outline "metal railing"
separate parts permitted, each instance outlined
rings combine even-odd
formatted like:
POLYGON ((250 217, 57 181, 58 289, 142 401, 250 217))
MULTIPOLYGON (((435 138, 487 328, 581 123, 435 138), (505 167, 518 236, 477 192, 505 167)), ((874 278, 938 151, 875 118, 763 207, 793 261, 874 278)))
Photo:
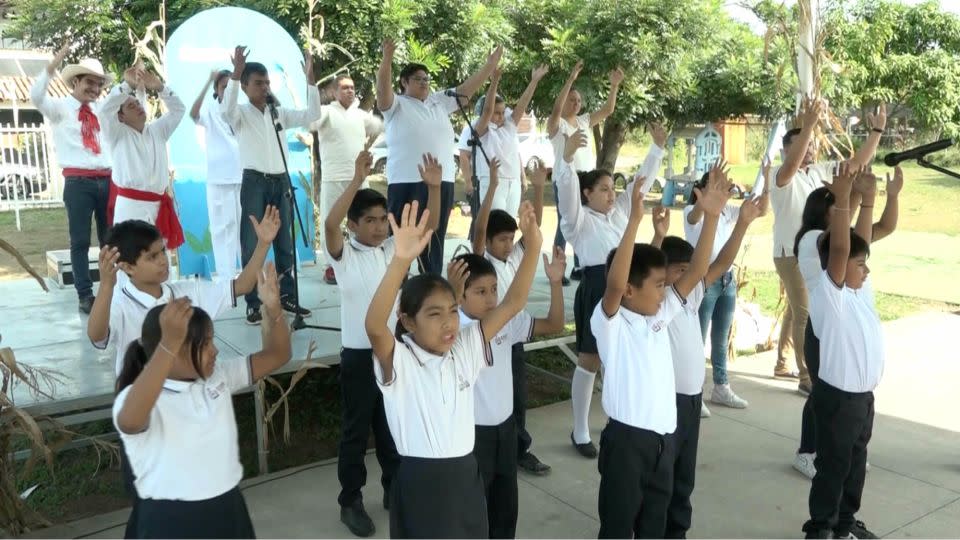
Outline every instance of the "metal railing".
POLYGON ((0 211, 14 211, 17 215, 17 229, 21 230, 20 213, 22 209, 57 207, 62 206, 63 181, 62 174, 53 166, 52 135, 46 124, 30 124, 22 125, 0 124, 0 211))

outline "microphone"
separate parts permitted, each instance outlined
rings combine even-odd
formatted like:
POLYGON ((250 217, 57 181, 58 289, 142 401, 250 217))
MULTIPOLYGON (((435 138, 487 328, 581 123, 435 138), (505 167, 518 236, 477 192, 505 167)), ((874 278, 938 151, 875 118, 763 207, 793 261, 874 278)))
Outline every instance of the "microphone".
POLYGON ((888 153, 884 158, 885 165, 893 167, 904 161, 914 159, 919 159, 929 154, 946 149, 954 144, 953 139, 943 139, 938 141, 920 146, 900 152, 896 152, 888 153))
POLYGON ((279 115, 277 109, 277 102, 275 98, 272 93, 268 93, 265 99, 265 101, 270 111, 271 117, 277 131, 282 131, 282 128, 279 122, 279 115))
POLYGON ((458 93, 457 93, 455 89, 451 88, 444 91, 444 95, 449 97, 460 98, 467 98, 469 97, 458 93))

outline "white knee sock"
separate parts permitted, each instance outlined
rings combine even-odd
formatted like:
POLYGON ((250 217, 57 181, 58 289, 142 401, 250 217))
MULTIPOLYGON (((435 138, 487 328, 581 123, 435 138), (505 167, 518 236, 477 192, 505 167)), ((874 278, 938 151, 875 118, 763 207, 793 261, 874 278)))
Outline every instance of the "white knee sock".
POLYGON ((578 444, 583 444, 591 441, 589 429, 589 414, 594 384, 596 374, 577 366, 572 380, 571 395, 573 407, 574 425, 573 433, 574 439, 578 444))

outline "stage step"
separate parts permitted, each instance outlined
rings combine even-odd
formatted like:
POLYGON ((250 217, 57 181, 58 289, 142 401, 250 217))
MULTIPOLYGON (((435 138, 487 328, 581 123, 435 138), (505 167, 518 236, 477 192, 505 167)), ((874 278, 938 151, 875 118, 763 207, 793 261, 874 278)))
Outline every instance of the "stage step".
MULTIPOLYGON (((74 284, 74 276, 70 259, 70 250, 55 250, 46 252, 47 268, 47 277, 57 285, 61 289, 74 284)), ((88 252, 89 267, 91 279, 95 283, 99 282, 99 267, 98 263, 99 251, 99 247, 91 247, 88 252)))

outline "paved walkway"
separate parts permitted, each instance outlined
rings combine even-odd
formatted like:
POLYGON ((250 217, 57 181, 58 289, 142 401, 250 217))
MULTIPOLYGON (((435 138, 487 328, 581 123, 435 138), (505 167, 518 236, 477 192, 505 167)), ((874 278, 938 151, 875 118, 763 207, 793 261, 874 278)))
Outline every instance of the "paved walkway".
MULTIPOLYGON (((956 413, 956 381, 960 379, 960 368, 954 348, 941 337, 960 334, 960 316, 938 313, 917 315, 886 324, 887 369, 877 395, 877 413, 861 517, 875 532, 888 537, 951 538, 960 533, 960 417, 956 413)), ((810 482, 790 468, 797 445, 802 399, 795 391, 795 385, 768 377, 774 363, 770 353, 739 359, 730 366, 733 386, 751 403, 746 411, 712 407, 714 415, 703 422, 691 537, 718 538, 800 538, 810 482)), ((566 402, 530 411, 528 419, 534 438, 534 451, 554 468, 552 475, 542 478, 520 475, 520 538, 595 538, 598 528, 596 501, 599 479, 595 462, 580 458, 569 446, 570 403, 566 402)), ((332 460, 253 479, 244 490, 259 535, 266 538, 347 537, 350 533, 338 521, 336 466, 332 460)), ((43 531, 33 537, 84 537, 115 538, 121 536, 127 512, 120 511, 43 531)), ((388 535, 387 514, 380 505, 381 490, 375 480, 366 490, 369 510, 382 538, 388 535)), ((595 441, 605 420, 596 394, 593 403, 592 424, 595 441)), ((376 479, 379 473, 374 457, 368 456, 369 478, 376 479)))

